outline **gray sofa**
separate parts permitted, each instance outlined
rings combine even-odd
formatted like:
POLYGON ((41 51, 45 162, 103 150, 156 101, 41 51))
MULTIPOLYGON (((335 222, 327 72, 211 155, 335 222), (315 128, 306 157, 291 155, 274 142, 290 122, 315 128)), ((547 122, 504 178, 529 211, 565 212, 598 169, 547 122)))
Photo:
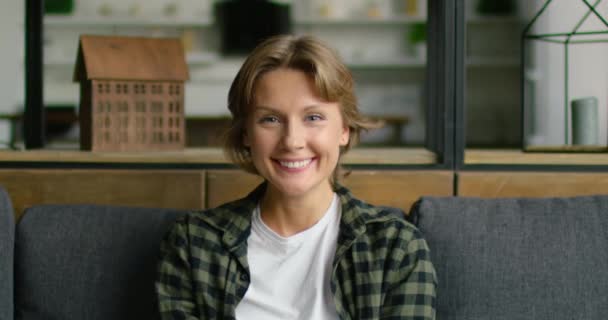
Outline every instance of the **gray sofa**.
POLYGON ((453 197, 440 198, 424 197, 414 206, 410 216, 424 234, 430 248, 438 279, 437 319, 514 319, 557 320, 576 319, 599 320, 608 318, 608 196, 590 196, 586 197, 529 199, 484 199, 453 197))
POLYGON ((55 319, 60 320, 159 319, 156 309, 154 282, 156 275, 156 265, 161 239, 176 218, 188 212, 181 210, 90 205, 44 205, 34 206, 26 210, 14 229, 14 252, 11 236, 4 237, 4 229, 13 230, 15 224, 11 220, 14 214, 4 190, 0 189, 0 254, 2 264, 0 274, 0 320, 24 319, 30 320, 55 319))
MULTIPOLYGON (((437 305, 438 319, 605 319, 608 314, 608 196, 532 199, 479 199, 455 197, 440 198, 424 197, 412 208, 409 216, 425 235, 431 249, 439 280, 437 305)), ((27 209, 15 228, 9 198, 0 190, 0 320, 19 319, 157 319, 153 286, 158 248, 162 237, 174 219, 186 213, 178 210, 86 205, 37 206, 27 209)))

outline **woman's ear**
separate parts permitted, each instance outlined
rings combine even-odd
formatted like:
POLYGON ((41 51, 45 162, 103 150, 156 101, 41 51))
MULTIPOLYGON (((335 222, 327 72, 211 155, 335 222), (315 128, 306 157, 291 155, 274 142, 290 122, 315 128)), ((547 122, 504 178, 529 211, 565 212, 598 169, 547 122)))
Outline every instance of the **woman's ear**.
POLYGON ((348 126, 344 126, 342 130, 342 131, 339 142, 340 144, 340 146, 346 146, 348 143, 350 139, 350 127, 348 126))

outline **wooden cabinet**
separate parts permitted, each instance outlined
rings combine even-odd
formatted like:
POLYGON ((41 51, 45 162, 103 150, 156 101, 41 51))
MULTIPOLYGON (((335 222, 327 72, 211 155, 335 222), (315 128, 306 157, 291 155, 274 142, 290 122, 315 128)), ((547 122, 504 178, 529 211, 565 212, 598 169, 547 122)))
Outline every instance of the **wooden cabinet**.
MULTIPOLYGON (((225 202, 245 196, 263 180, 259 177, 236 169, 216 170, 123 170, 83 169, 26 169, 12 170, 2 169, 0 173, 0 184, 9 192, 17 217, 29 206, 41 204, 94 204, 189 209, 195 210, 217 206, 225 202)), ((448 196, 452 194, 452 174, 448 171, 394 171, 356 170, 342 181, 358 197, 373 204, 399 207, 406 212, 421 195, 441 195, 448 196)))
MULTIPOLYGON (((135 170, 113 169, 0 169, 0 184, 9 192, 17 217, 29 206, 41 204, 94 204, 189 209, 196 210, 215 207, 225 202, 244 197, 262 181, 260 177, 235 169, 188 169, 184 170, 166 169, 141 169, 135 170)), ((608 194, 608 173, 562 172, 465 171, 457 173, 458 195, 463 196, 491 198, 498 197, 558 197, 600 194, 608 194)), ((357 197, 372 204, 397 207, 408 212, 414 202, 423 196, 454 196, 454 172, 447 170, 354 170, 340 181, 357 197)))
POLYGON ((600 194, 608 194, 608 173, 562 172, 510 172, 463 172, 459 173, 458 184, 459 196, 468 196, 489 198, 502 197, 559 197, 576 196, 600 194))
POLYGON ((94 204, 149 207, 189 209, 202 209, 205 205, 205 171, 191 170, 116 170, 48 169, 38 170, 30 169, 10 170, 2 169, 0 173, 0 185, 6 189, 11 199, 17 218, 22 214, 23 210, 33 205, 44 204, 94 204))
MULTIPOLYGON (((451 171, 429 171, 423 170, 417 171, 354 170, 340 182, 346 187, 357 197, 372 204, 397 207, 407 212, 415 201, 420 197, 425 195, 448 196, 452 195, 453 180, 451 171)), ((214 207, 232 199, 244 196, 263 180, 259 177, 239 171, 231 170, 209 170, 207 174, 207 207, 214 207)))

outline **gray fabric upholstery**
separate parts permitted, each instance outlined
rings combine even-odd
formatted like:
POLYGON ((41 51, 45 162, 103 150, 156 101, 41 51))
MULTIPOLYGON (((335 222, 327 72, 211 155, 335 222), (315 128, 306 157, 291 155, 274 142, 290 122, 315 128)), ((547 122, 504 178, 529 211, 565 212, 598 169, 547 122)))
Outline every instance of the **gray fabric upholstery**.
POLYGON ((25 212, 17 226, 15 264, 15 319, 60 319, 64 320, 125 319, 158 319, 154 288, 159 246, 163 236, 176 217, 186 212, 174 210, 84 205, 55 206, 34 206, 25 212))
POLYGON ((4 188, 0 187, 0 320, 13 320, 13 266, 14 244, 14 231, 15 226, 14 219, 14 213, 10 199, 4 188))
POLYGON ((413 209, 412 214, 428 242, 439 278, 437 319, 445 320, 454 319, 531 319, 538 320, 581 319, 594 320, 605 319, 608 314, 608 196, 590 196, 584 197, 545 199, 482 199, 451 197, 447 198, 424 197, 413 209))

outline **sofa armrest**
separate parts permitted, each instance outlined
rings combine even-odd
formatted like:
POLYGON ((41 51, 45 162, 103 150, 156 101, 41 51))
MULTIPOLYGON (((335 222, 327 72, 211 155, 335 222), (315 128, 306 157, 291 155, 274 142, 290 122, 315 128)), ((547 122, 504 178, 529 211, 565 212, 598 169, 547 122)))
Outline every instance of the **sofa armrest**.
POLYGON ((14 253, 14 237, 15 229, 14 212, 12 206, 11 200, 4 188, 0 186, 0 273, 0 319, 13 319, 13 275, 14 253))

